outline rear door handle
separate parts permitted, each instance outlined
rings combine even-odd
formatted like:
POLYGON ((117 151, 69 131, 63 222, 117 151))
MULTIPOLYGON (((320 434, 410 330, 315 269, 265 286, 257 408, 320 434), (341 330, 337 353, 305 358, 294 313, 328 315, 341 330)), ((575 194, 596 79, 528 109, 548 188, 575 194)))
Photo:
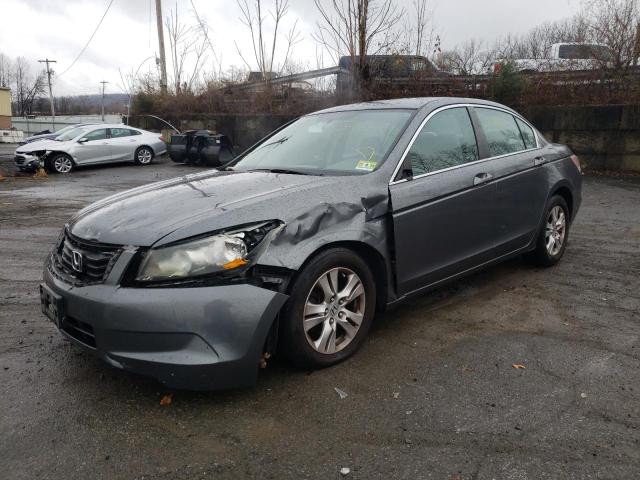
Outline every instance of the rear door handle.
POLYGON ((484 173, 479 173, 475 175, 473 182, 474 185, 479 185, 487 182, 493 178, 493 174, 482 172, 484 173))
POLYGON ((539 156, 534 158, 534 166, 542 165, 542 164, 546 163, 546 161, 545 157, 541 156, 539 156))

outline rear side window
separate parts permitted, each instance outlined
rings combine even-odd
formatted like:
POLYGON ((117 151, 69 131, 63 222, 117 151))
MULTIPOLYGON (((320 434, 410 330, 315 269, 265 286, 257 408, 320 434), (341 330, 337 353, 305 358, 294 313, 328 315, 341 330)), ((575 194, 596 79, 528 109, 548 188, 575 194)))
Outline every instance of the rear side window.
POLYGON ((530 149, 537 147, 535 136, 533 129, 524 122, 518 118, 514 117, 522 135, 526 149, 530 149))
POLYGON ((429 173, 470 162, 478 160, 478 150, 475 135, 469 115, 466 108, 451 108, 435 114, 426 124, 416 138, 408 153, 414 176, 429 173))
POLYGON ((514 116, 502 111, 484 108, 476 108, 477 115, 487 140, 489 149, 489 153, 491 157, 518 152, 526 149, 523 139, 514 116))
POLYGON ((123 128, 111 128, 110 130, 112 139, 113 138, 115 138, 131 136, 133 133, 133 131, 129 129, 123 128))

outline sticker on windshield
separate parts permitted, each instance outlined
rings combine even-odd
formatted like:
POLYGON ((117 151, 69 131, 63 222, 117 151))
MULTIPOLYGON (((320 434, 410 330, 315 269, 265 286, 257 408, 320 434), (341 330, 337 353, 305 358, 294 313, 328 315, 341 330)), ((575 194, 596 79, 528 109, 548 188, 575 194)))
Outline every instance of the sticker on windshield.
POLYGON ((355 169, 360 170, 373 171, 378 163, 376 161, 364 160, 359 160, 357 164, 355 168, 355 169))
MULTIPOLYGON (((369 146, 370 151, 367 159, 358 161, 357 165, 356 165, 355 169, 360 170, 373 171, 377 165, 376 161, 372 160, 375 155, 375 149, 369 146)), ((368 156, 360 150, 357 150, 358 153, 364 157, 368 156)))

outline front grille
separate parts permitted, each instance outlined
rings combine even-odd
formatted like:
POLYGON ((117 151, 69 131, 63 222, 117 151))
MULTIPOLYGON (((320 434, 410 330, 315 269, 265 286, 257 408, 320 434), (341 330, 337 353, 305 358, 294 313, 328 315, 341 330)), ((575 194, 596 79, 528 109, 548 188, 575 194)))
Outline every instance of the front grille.
POLYGON ((65 317, 61 327, 63 331, 76 340, 91 348, 96 349, 96 344, 93 327, 86 323, 71 317, 65 317))
POLYGON ((14 158, 15 163, 19 165, 21 165, 25 163, 26 159, 24 156, 20 155, 16 155, 14 158))
POLYGON ((120 246, 88 241, 72 236, 69 232, 65 232, 64 237, 57 249, 53 252, 49 263, 50 271, 56 276, 66 282, 79 286, 101 283, 106 279, 121 250, 120 246))

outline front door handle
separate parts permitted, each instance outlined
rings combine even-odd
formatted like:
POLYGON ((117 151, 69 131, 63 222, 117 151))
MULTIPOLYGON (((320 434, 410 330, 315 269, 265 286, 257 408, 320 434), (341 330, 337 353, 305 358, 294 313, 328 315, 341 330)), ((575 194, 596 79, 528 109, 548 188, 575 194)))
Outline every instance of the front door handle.
POLYGON ((493 174, 483 172, 478 174, 474 176, 474 179, 473 184, 475 185, 479 185, 487 182, 493 178, 493 174))
POLYGON ((542 165, 542 164, 546 163, 546 161, 545 157, 541 156, 537 156, 539 157, 534 158, 534 166, 542 165))

